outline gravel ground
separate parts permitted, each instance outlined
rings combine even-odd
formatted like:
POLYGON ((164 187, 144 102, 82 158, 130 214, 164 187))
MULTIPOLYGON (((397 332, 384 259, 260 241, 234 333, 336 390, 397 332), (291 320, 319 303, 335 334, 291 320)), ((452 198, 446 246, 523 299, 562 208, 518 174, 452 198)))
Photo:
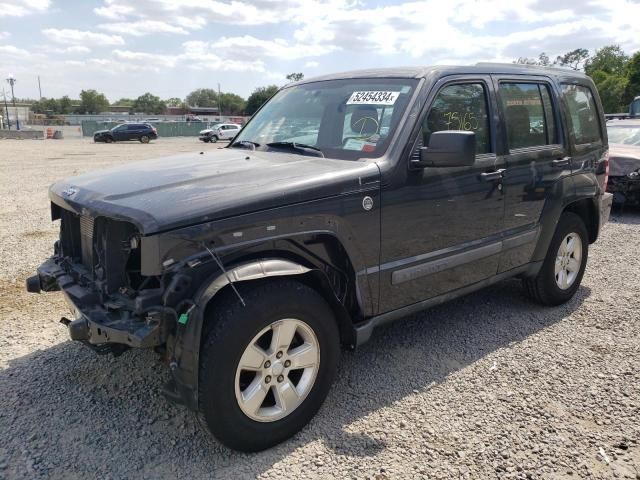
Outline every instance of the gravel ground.
POLYGON ((85 140, 41 141, 0 141, 0 318, 3 324, 0 339, 0 478, 376 478, 549 478, 640 478, 640 263, 640 212, 616 212, 592 250, 583 284, 573 301, 558 308, 542 308, 526 300, 517 281, 509 281, 377 330, 370 342, 354 353, 343 353, 339 377, 323 408, 310 425, 290 441, 265 452, 248 455, 227 450, 202 431, 191 413, 169 403, 158 393, 168 374, 150 351, 129 351, 120 357, 98 356, 81 345, 70 342, 58 318, 69 313, 59 294, 30 295, 23 291, 23 281, 49 253, 57 231, 50 221, 45 187, 55 179, 128 161, 184 151, 219 148, 189 139, 162 139, 150 145, 134 144, 96 145, 85 140))

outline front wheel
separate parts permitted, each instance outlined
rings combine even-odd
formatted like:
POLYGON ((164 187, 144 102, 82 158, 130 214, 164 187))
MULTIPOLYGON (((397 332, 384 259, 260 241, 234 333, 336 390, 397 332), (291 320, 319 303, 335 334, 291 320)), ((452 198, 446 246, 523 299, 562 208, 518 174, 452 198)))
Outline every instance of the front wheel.
POLYGON ((537 302, 546 305, 559 305, 569 300, 575 293, 579 287, 586 267, 588 255, 588 233, 585 225, 581 217, 571 212, 565 212, 561 216, 542 266, 536 277, 524 280, 524 285, 528 295, 537 302))
POLYGON ((113 143, 114 141, 115 140, 111 137, 106 137, 105 140, 106 143, 113 143))
POLYGON ((210 139, 211 143, 216 143, 219 139, 219 137, 215 135, 213 135, 210 139))
POLYGON ((216 438, 229 447, 243 451, 259 451, 277 444, 292 436, 309 422, 323 403, 335 376, 340 349, 338 329, 332 310, 317 292, 303 284, 289 280, 275 280, 240 290, 246 305, 242 305, 231 289, 221 293, 222 297, 206 320, 208 333, 202 345, 200 372, 199 408, 201 417, 216 438))

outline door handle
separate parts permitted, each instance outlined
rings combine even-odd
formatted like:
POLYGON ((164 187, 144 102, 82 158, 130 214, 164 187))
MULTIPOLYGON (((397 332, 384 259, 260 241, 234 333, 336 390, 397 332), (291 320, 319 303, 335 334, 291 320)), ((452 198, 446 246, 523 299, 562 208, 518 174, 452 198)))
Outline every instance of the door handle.
POLYGON ((505 171, 506 173, 506 169, 499 169, 494 171, 490 172, 481 173, 480 176, 483 181, 488 181, 501 180, 504 176, 505 171))
POLYGON ((552 165, 555 167, 564 167, 569 165, 571 160, 571 158, 569 157, 565 157, 560 159, 556 159, 552 161, 552 165))

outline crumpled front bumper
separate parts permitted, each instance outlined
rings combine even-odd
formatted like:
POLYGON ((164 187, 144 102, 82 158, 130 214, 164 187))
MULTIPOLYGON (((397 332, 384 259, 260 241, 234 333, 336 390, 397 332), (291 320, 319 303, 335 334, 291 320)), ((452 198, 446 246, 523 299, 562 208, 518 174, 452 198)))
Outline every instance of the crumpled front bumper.
POLYGON ((619 205, 625 204, 632 205, 640 205, 640 173, 636 172, 632 172, 632 174, 624 176, 610 176, 606 191, 613 194, 613 203, 619 205))
MULTIPOLYGON (((37 270, 37 275, 27 279, 26 284, 27 291, 37 293, 61 290, 76 318, 72 321, 64 318, 60 321, 68 326, 71 339, 82 342, 90 346, 101 347, 114 344, 137 348, 153 347, 164 344, 170 331, 174 328, 177 320, 173 310, 159 307, 145 311, 143 315, 138 315, 131 309, 117 300, 109 302, 110 306, 104 306, 101 301, 101 295, 83 280, 81 275, 72 268, 65 259, 54 256, 43 263, 37 270)), ((97 351, 110 349, 96 348, 97 351)))

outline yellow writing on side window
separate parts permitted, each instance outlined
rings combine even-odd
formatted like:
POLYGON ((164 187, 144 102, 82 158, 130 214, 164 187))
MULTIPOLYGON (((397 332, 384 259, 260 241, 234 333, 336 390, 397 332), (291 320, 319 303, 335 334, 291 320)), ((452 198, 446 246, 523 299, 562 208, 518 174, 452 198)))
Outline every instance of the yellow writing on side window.
POLYGON ((444 116, 446 120, 447 130, 458 130, 473 131, 479 129, 479 122, 477 118, 474 113, 468 112, 445 112, 444 116))

